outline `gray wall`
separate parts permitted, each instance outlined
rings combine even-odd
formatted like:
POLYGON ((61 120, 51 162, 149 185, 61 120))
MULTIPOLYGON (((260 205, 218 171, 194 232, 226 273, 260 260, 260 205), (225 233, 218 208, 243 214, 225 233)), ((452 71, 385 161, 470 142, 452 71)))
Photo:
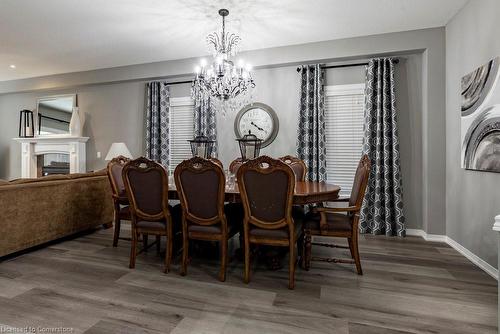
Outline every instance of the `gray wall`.
POLYGON ((491 230, 495 215, 500 214, 500 194, 498 190, 500 183, 500 174, 465 170, 460 167, 460 81, 461 77, 500 54, 500 25, 498 25, 498 17, 500 13, 500 2, 496 0, 472 0, 454 17, 446 27, 446 81, 447 85, 446 94, 446 211, 447 215, 446 226, 447 235, 493 266, 497 267, 497 252, 496 233, 491 230))
MULTIPOLYGON (((372 36, 247 52, 244 58, 251 59, 257 66, 255 77, 257 84, 254 100, 266 103, 276 110, 280 119, 280 131, 275 142, 263 151, 267 154, 277 156, 295 152, 298 104, 299 76, 295 70, 296 63, 358 60, 381 55, 400 55, 401 59, 396 76, 397 83, 405 209, 409 228, 423 228, 429 233, 444 234, 445 223, 444 216, 444 92, 444 29, 428 29, 422 30, 372 36)), ((36 99, 41 96, 68 93, 77 93, 81 111, 86 113, 87 117, 84 134, 90 137, 87 156, 89 169, 97 169, 105 166, 105 160, 95 158, 98 151, 104 156, 112 142, 125 141, 134 155, 141 155, 143 147, 143 124, 144 80, 161 77, 176 81, 189 72, 197 60, 191 59, 116 68, 7 82, 0 82, 0 178, 14 178, 20 175, 20 154, 18 144, 11 140, 17 135, 17 123, 18 111, 23 108, 34 108, 36 99)), ((219 140, 221 160, 226 164, 238 154, 233 131, 233 116, 229 115, 224 119, 219 119, 219 140)), ((364 82, 364 67, 331 70, 327 71, 327 84, 341 84, 364 82)), ((186 96, 189 92, 189 85, 172 86, 172 96, 186 96)))

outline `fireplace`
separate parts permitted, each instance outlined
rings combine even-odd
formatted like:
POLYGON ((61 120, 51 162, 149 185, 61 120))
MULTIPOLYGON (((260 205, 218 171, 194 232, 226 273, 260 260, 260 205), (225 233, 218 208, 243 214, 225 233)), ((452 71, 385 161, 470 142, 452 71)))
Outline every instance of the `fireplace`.
POLYGON ((15 138, 15 140, 21 143, 21 177, 26 178, 36 178, 42 176, 54 174, 59 174, 82 173, 86 172, 86 143, 89 138, 85 137, 59 136, 48 136, 46 137, 20 138, 15 138))
POLYGON ((70 174, 70 169, 69 154, 53 153, 47 153, 43 154, 37 155, 37 177, 58 174, 70 174))

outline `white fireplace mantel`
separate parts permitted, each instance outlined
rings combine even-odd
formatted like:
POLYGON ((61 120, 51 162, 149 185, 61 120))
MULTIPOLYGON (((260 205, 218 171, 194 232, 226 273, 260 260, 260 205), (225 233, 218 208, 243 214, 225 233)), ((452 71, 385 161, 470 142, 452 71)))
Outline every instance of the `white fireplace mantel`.
POLYGON ((22 169, 21 178, 37 178, 37 156, 49 153, 69 154, 70 168, 70 173, 81 173, 86 172, 86 143, 90 137, 56 136, 45 136, 47 137, 14 138, 14 140, 21 143, 21 167, 22 169))

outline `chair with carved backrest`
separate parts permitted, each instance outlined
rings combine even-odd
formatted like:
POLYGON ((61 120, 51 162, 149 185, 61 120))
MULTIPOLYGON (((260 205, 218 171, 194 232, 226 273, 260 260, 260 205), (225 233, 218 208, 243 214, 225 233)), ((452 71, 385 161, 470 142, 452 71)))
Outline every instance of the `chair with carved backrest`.
POLYGON ((338 263, 355 263, 358 275, 362 275, 362 270, 358 247, 359 221, 359 216, 369 177, 371 165, 368 155, 363 155, 358 165, 356 172, 350 197, 337 201, 349 203, 347 207, 329 208, 325 207, 321 208, 316 208, 313 213, 307 215, 304 225, 304 255, 302 265, 309 271, 311 260, 315 260, 338 263), (353 260, 336 259, 316 257, 312 257, 312 245, 336 248, 349 248, 353 260), (347 238, 348 242, 348 247, 325 243, 312 243, 311 236, 334 237, 347 238))
POLYGON ((207 159, 213 162, 218 165, 221 169, 223 169, 223 165, 221 161, 218 159, 213 157, 209 157, 211 158, 207 159))
POLYGON ((244 208, 244 246, 245 260, 244 281, 248 284, 250 277, 250 244, 259 244, 285 247, 289 247, 289 289, 293 289, 295 284, 296 251, 295 247, 302 228, 295 225, 292 215, 292 207, 295 184, 295 176, 291 168, 284 163, 266 156, 262 156, 248 161, 239 168, 237 175, 238 183, 244 208))
POLYGON ((182 208, 183 249, 181 275, 187 274, 187 267, 189 243, 189 239, 211 241, 219 241, 221 250, 221 265, 219 276, 219 281, 225 281, 227 258, 228 239, 232 237, 237 231, 228 221, 224 209, 225 185, 225 178, 223 170, 216 162, 198 157, 194 157, 180 163, 176 168, 174 174, 175 182, 182 208))
MULTIPOLYGON (((305 181, 307 173, 307 167, 304 161, 296 157, 289 155, 281 157, 277 159, 285 163, 293 170, 295 177, 295 181, 305 181)), ((292 214, 294 219, 298 219, 303 220, 305 216, 305 210, 304 206, 294 205, 292 209, 292 214)))
POLYGON ((306 176, 307 172, 307 167, 303 160, 300 159, 296 157, 289 155, 288 155, 278 158, 281 161, 285 163, 289 166, 291 167, 294 172, 296 181, 305 181, 306 176))
POLYGON ((129 204, 122 176, 122 171, 125 164, 131 160, 123 156, 119 156, 110 160, 107 166, 107 173, 110 183, 112 192, 112 196, 114 204, 114 226, 113 247, 117 247, 118 241, 120 238, 121 220, 131 220, 129 204))
POLYGON ((231 162, 229 166, 229 171, 233 174, 237 174, 237 172, 240 167, 244 162, 242 159, 243 158, 237 158, 231 162))
POLYGON ((147 235, 151 234, 157 236, 157 242, 162 235, 167 237, 165 260, 165 273, 169 271, 172 256, 173 246, 173 222, 168 201, 168 176, 164 167, 159 164, 144 157, 140 157, 127 163, 124 167, 122 173, 125 187, 130 206, 132 225, 132 241, 130 259, 130 268, 134 268, 137 252, 137 243, 139 234, 147 235))

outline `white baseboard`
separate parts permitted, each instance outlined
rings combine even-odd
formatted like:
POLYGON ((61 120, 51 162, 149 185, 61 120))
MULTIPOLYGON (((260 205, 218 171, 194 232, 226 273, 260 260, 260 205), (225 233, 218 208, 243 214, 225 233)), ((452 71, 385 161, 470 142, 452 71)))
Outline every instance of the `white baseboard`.
POLYGON ((420 229, 407 229, 405 233, 409 236, 418 236, 422 237, 425 241, 439 242, 443 242, 447 244, 464 256, 473 263, 492 277, 497 280, 499 279, 499 270, 495 268, 486 262, 454 240, 447 236, 443 235, 428 234, 424 231, 420 229))
POLYGON ((423 240, 434 242, 442 242, 447 243, 447 236, 443 235, 431 234, 427 234, 424 230, 418 229, 407 229, 405 233, 409 236, 420 236, 425 239, 423 240))

